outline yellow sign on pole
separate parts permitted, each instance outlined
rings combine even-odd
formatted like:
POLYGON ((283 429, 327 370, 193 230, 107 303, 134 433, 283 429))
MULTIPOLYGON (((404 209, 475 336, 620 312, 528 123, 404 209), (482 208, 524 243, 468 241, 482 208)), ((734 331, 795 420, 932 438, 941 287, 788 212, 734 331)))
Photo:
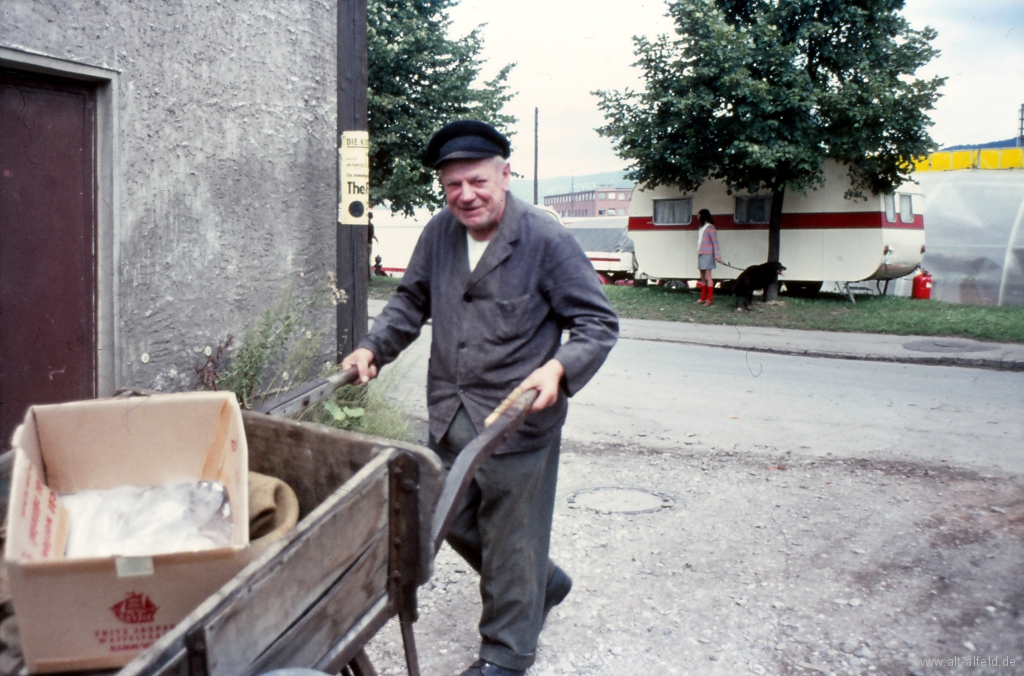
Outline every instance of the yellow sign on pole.
POLYGON ((340 177, 339 184, 339 203, 338 222, 344 225, 369 225, 369 185, 368 131, 347 131, 342 133, 339 154, 340 177))

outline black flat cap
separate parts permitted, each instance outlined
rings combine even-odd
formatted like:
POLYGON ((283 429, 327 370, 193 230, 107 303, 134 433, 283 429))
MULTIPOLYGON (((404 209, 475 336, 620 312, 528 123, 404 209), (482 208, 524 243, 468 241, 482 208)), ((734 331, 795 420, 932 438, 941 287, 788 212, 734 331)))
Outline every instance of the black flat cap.
POLYGON ((497 156, 508 158, 510 151, 510 144, 508 139, 489 124, 475 120, 457 120, 446 125, 436 132, 429 142, 422 161, 426 166, 437 168, 445 161, 460 159, 478 159, 497 156))

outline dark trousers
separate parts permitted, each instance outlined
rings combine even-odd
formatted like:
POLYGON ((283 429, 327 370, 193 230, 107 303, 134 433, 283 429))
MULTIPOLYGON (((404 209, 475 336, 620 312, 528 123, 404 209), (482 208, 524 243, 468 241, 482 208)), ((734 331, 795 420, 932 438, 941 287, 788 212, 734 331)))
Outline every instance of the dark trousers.
MULTIPOLYGON (((534 451, 493 456, 483 463, 469 489, 447 537, 447 542, 479 573, 482 610, 479 628, 481 636, 480 658, 509 669, 525 669, 533 663, 542 623, 545 586, 555 567, 548 557, 556 485, 560 443, 560 436, 544 448, 534 451)), ((430 442, 446 467, 450 467, 459 451, 478 434, 464 408, 460 408, 441 442, 430 442)))

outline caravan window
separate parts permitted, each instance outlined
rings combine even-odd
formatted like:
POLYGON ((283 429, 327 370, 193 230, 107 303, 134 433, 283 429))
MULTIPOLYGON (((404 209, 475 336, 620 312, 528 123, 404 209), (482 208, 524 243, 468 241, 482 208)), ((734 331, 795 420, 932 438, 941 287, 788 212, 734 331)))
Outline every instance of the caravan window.
POLYGON ((900 221, 903 223, 913 223, 914 219, 912 204, 912 196, 901 194, 900 196, 900 221))
POLYGON ((771 197, 737 197, 735 200, 735 214, 734 218, 736 223, 768 223, 770 217, 771 197))
POLYGON ((654 200, 654 210, 653 221, 655 225, 688 225, 692 219, 692 198, 683 198, 685 199, 661 200, 654 200))
POLYGON ((887 222, 892 223, 896 222, 896 216, 895 195, 891 194, 884 195, 885 217, 887 222))

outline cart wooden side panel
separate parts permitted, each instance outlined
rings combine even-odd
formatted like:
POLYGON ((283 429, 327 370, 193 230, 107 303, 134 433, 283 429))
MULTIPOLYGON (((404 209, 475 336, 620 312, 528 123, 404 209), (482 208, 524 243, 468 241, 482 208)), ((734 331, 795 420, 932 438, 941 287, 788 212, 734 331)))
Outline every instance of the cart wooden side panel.
POLYGON ((366 471, 350 492, 338 491, 296 529, 294 540, 274 558, 264 563, 258 573, 214 615, 204 621, 209 676, 234 676, 247 673, 253 656, 263 654, 268 647, 276 658, 264 666, 272 668, 294 664, 314 665, 364 612, 387 593, 388 455, 382 455, 366 465, 366 471), (324 615, 324 608, 345 604, 349 618, 335 617, 329 624, 311 623, 309 618, 324 615), (349 626, 340 626, 325 634, 330 626, 347 620, 349 626), (294 645, 296 634, 301 637, 299 652, 294 645), (279 634, 279 638, 268 645, 270 638, 279 634))
POLYGON ((309 514, 339 487, 348 481, 383 449, 394 446, 383 440, 327 428, 309 425, 245 411, 243 415, 247 443, 250 447, 249 467, 251 471, 279 478, 293 488, 299 500, 301 519, 309 514))
MULTIPOLYGON (((307 516, 332 493, 381 452, 391 449, 411 453, 416 459, 423 473, 418 489, 421 536, 421 543, 428 543, 434 512, 441 493, 444 471, 437 456, 421 446, 314 425, 301 423, 243 410, 243 419, 250 453, 249 466, 251 471, 280 478, 295 490, 300 503, 300 518, 307 516)), ((428 579, 432 571, 434 553, 429 546, 423 546, 419 563, 422 584, 428 579)))

